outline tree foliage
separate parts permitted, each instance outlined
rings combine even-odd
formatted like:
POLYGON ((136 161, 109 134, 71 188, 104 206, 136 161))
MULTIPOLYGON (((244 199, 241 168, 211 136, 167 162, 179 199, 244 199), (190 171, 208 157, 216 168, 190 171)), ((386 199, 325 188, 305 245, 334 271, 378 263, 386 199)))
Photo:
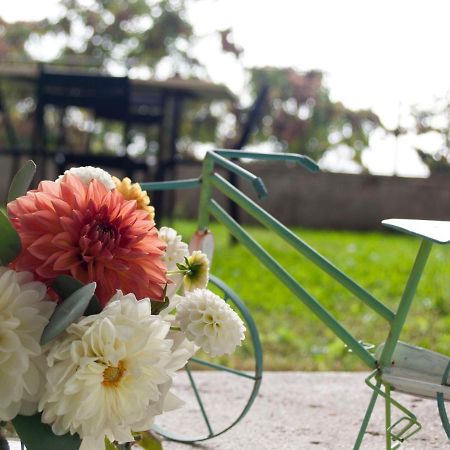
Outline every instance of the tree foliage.
POLYGON ((253 90, 255 93, 264 82, 270 85, 270 93, 259 134, 260 139, 274 139, 281 149, 308 155, 318 161, 327 151, 344 145, 354 149, 354 160, 361 165, 361 153, 368 145, 369 137, 372 131, 381 126, 380 120, 376 114, 369 110, 353 110, 346 107, 343 103, 331 101, 329 91, 324 83, 324 74, 320 71, 310 71, 302 73, 290 68, 265 67, 252 69, 251 76, 253 90))
MULTIPOLYGON (((187 5, 194 0, 60 0, 58 13, 51 19, 28 23, 22 22, 11 24, 0 21, 0 59, 22 58, 30 60, 30 55, 25 50, 32 43, 38 43, 49 37, 54 37, 60 45, 59 54, 54 62, 61 63, 81 62, 95 65, 113 73, 128 70, 145 69, 148 75, 162 74, 166 77, 174 76, 203 78, 207 76, 206 72, 192 55, 192 45, 197 39, 186 16, 187 5)), ((330 149, 346 146, 353 149, 355 162, 361 163, 361 153, 368 145, 371 132, 381 125, 377 116, 369 110, 355 111, 338 102, 332 101, 324 81, 324 74, 319 71, 299 72, 290 68, 250 68, 250 87, 255 98, 262 84, 268 83, 270 87, 269 97, 263 112, 263 119, 254 139, 259 142, 268 140, 274 143, 278 150, 302 153, 318 160, 330 149)), ((191 137, 180 142, 179 149, 188 154, 193 140, 211 141, 225 134, 217 131, 221 125, 217 114, 208 106, 192 103, 184 112, 183 133, 191 137)), ((230 29, 219 32, 222 51, 230 53, 239 58, 243 51, 234 41, 230 29)), ((219 108, 228 122, 236 124, 236 128, 244 121, 245 113, 234 105, 228 112, 219 108)), ((228 140, 225 145, 233 144, 236 140, 236 134, 228 133, 228 140)), ((225 142, 214 142, 223 146, 225 142)), ((77 137, 76 142, 84 142, 77 137)), ((75 133, 81 133, 81 127, 75 133)))
POLYGON ((434 138, 439 143, 435 151, 430 152, 424 150, 423 146, 416 146, 416 150, 422 160, 428 167, 432 173, 446 173, 450 172, 450 100, 448 97, 437 100, 431 108, 413 108, 412 113, 415 123, 415 133, 419 136, 425 136, 429 138, 434 138))
POLYGON ((83 60, 88 64, 96 64, 107 69, 142 67, 153 70, 164 60, 166 64, 167 76, 178 74, 188 76, 201 67, 198 61, 189 54, 193 37, 192 26, 186 18, 186 0, 132 0, 128 1, 116 0, 60 0, 58 12, 54 18, 35 22, 16 22, 12 24, 0 20, 0 34, 2 38, 0 49, 0 58, 16 56, 29 59, 30 55, 23 50, 28 42, 37 43, 45 37, 56 37, 61 48, 59 54, 54 62, 65 63, 74 61, 79 62, 83 60), (82 60, 73 57, 82 56, 82 60))

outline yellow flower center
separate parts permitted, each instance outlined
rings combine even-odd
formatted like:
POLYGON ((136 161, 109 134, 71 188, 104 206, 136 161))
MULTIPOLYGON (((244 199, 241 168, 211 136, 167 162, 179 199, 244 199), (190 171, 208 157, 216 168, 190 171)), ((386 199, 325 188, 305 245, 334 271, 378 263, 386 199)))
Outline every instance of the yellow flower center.
POLYGON ((103 372, 103 378, 102 385, 110 387, 116 387, 123 376, 126 370, 126 369, 122 361, 119 361, 118 366, 119 367, 109 366, 106 367, 103 372))

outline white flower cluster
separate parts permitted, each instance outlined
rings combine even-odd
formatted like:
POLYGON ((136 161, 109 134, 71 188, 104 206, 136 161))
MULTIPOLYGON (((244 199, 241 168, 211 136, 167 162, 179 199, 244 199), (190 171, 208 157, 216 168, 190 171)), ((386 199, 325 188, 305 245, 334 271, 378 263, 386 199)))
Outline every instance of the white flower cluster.
POLYGON ((181 337, 176 340, 169 336, 170 324, 157 315, 151 315, 151 305, 149 299, 137 300, 133 294, 124 295, 119 291, 100 314, 86 317, 69 327, 63 337, 53 344, 48 357, 49 366, 45 390, 38 407, 42 412, 42 422, 51 424, 54 434, 78 433, 83 440, 80 450, 101 449, 105 435, 112 441, 127 442, 133 441, 132 431, 142 431, 149 428, 155 416, 178 406, 180 402, 174 395, 169 393, 175 371, 184 366, 194 351, 193 345, 181 337))
POLYGON ((166 248, 163 260, 165 263, 168 271, 176 270, 177 266, 177 263, 184 263, 184 258, 189 256, 188 245, 182 241, 182 236, 178 234, 176 230, 172 228, 166 227, 161 227, 159 230, 159 238, 166 243, 166 248))
POLYGON ((0 271, 0 416, 0 420, 10 420, 18 414, 30 415, 36 412, 38 400, 42 390, 45 361, 39 341, 43 330, 47 324, 56 304, 46 298, 46 286, 42 283, 33 280, 32 274, 27 272, 17 272, 1 266, 0 271))
MULTIPOLYGON (((245 327, 241 319, 225 301, 206 289, 209 275, 209 260, 205 253, 196 249, 190 254, 188 246, 173 228, 163 227, 159 231, 159 238, 167 244, 162 258, 167 270, 169 307, 158 314, 152 314, 152 303, 148 298, 138 299, 132 293, 125 295, 119 289, 99 314, 81 317, 43 347, 40 343, 42 334, 49 321, 53 331, 61 325, 59 312, 51 318, 57 304, 48 298, 46 284, 34 280, 33 274, 0 267, 0 421, 9 421, 19 414, 30 415, 40 411, 42 422, 50 425, 55 435, 78 434, 82 440, 80 450, 103 449, 105 436, 112 442, 128 443, 134 440, 132 433, 149 429, 156 415, 178 407, 181 402, 170 390, 176 371, 183 367, 199 347, 213 356, 232 353, 244 338, 245 327), (184 295, 176 295, 178 289, 184 295)), ((101 169, 88 166, 68 170, 57 179, 58 183, 67 173, 76 176, 86 185, 94 179, 99 181, 109 190, 115 189, 116 185, 109 173, 101 169)), ((164 267, 161 267, 161 277, 164 283, 164 267)))
POLYGON ((177 299, 177 308, 176 319, 179 324, 181 329, 186 335, 186 337, 212 356, 218 356, 224 354, 231 354, 244 338, 245 327, 242 321, 235 311, 221 298, 207 289, 196 289, 191 292, 187 292, 186 296, 177 299))
POLYGON ((100 182, 109 190, 115 189, 116 187, 112 177, 109 173, 102 169, 97 167, 87 166, 82 167, 76 167, 65 171, 63 175, 60 175, 56 181, 59 182, 67 173, 77 176, 81 180, 83 184, 87 184, 94 179, 100 182))
POLYGON ((168 227, 161 227, 159 230, 159 238, 166 243, 166 248, 163 256, 163 260, 167 267, 169 284, 167 286, 167 290, 166 295, 171 299, 183 283, 183 274, 177 272, 177 264, 181 264, 184 263, 184 259, 189 256, 188 245, 182 241, 182 236, 178 234, 175 229, 168 227))

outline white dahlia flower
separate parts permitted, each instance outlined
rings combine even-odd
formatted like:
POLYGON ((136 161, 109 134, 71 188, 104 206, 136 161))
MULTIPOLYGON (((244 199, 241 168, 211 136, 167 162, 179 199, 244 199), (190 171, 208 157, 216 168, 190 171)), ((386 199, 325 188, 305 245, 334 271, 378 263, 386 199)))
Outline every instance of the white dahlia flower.
POLYGON ((104 437, 121 442, 133 441, 131 431, 142 431, 148 429, 156 415, 179 406, 180 401, 169 392, 175 371, 184 366, 192 354, 194 346, 179 337, 175 338, 169 332, 170 324, 157 315, 151 315, 150 299, 137 300, 133 294, 124 295, 118 291, 101 313, 82 318, 79 322, 68 327, 64 336, 56 341, 50 350, 48 358, 47 384, 38 408, 43 411, 42 422, 51 424, 54 434, 78 433, 82 439, 80 450, 103 448, 104 437))
POLYGON ((65 171, 63 175, 60 175, 56 181, 59 182, 67 173, 77 176, 81 180, 83 184, 88 185, 91 180, 95 179, 100 182, 109 190, 115 189, 116 185, 112 177, 109 173, 102 169, 97 167, 87 166, 81 167, 76 167, 65 171))
POLYGON ((46 298, 47 289, 45 284, 33 280, 32 274, 28 272, 18 272, 0 266, 0 420, 10 420, 18 414, 30 415, 36 412, 37 404, 45 382, 44 375, 46 362, 40 344, 40 340, 43 330, 47 324, 56 304, 46 298))
POLYGON ((218 356, 224 354, 231 354, 244 338, 245 328, 244 324, 235 311, 221 298, 207 289, 197 289, 188 293, 183 297, 177 296, 178 303, 177 308, 176 319, 179 324, 181 331, 185 333, 186 337, 212 356, 218 356))

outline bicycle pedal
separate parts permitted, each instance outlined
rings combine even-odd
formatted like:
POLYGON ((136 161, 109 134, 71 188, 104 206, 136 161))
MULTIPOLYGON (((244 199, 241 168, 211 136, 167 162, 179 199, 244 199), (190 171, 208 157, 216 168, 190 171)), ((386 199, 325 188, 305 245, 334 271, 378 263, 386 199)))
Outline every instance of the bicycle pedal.
POLYGON ((421 429, 421 425, 417 421, 412 418, 407 416, 403 416, 386 430, 389 435, 393 441, 397 441, 400 443, 404 442, 415 434, 421 429))

